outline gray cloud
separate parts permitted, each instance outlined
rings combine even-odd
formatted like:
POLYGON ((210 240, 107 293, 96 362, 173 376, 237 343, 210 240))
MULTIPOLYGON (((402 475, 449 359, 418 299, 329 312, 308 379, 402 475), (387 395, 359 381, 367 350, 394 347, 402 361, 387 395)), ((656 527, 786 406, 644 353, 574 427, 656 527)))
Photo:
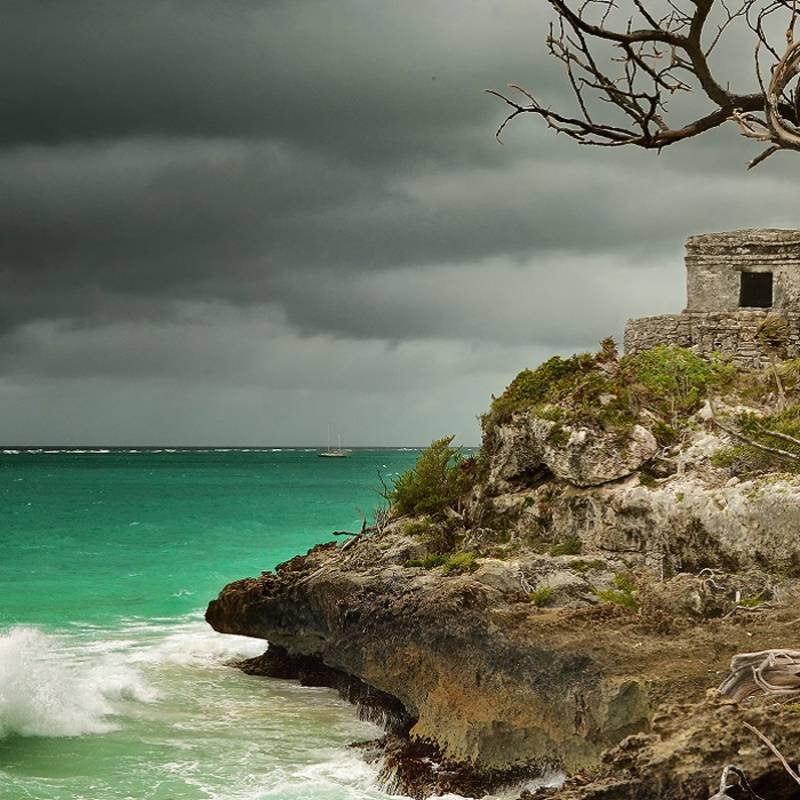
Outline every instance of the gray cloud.
MULTIPOLYGON (((432 422, 446 423, 448 403, 457 429, 474 442, 476 415, 517 369, 552 353, 590 346, 608 332, 620 333, 624 317, 679 308, 682 302, 681 242, 691 232, 747 226, 792 226, 797 161, 774 158, 752 175, 742 169, 754 150, 730 128, 661 154, 584 149, 524 119, 511 127, 500 147, 492 135, 505 110, 481 90, 517 79, 556 101, 568 94, 560 70, 544 54, 545 16, 539 0, 446 0, 400 4, 347 0, 335 4, 312 0, 144 0, 140 2, 11 0, 4 5, 0 41, 0 67, 9 79, 0 88, 4 122, 0 137, 0 439, 109 440, 122 412, 103 416, 104 399, 113 396, 132 416, 120 429, 130 442, 154 428, 133 410, 153 396, 164 415, 157 434, 166 441, 242 438, 261 397, 270 397, 269 430, 286 431, 280 415, 321 402, 360 407, 364 441, 423 441, 432 422), (179 417, 176 397, 209 398, 197 414, 179 417), (241 430, 228 420, 225 403, 236 406, 241 430)), ((311 442, 300 415, 292 436, 311 442)))

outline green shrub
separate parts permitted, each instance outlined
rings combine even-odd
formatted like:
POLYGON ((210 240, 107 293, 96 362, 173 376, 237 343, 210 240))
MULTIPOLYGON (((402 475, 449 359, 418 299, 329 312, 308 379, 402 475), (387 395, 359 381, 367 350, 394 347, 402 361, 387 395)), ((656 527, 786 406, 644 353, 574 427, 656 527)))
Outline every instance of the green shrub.
POLYGON ((633 594, 636 587, 634 582, 631 576, 624 574, 616 574, 613 580, 615 588, 596 591, 596 595, 601 601, 612 604, 618 605, 634 612, 638 612, 640 608, 640 604, 633 594))
POLYGON ((549 551, 549 556, 577 555, 581 553, 582 549, 582 543, 579 538, 572 536, 552 546, 549 551))
POLYGON ((631 575, 624 573, 619 573, 614 576, 613 581, 616 588, 629 594, 635 591, 636 585, 631 575))
POLYGON ((764 592, 762 591, 754 595, 741 597, 737 605, 747 608, 755 608, 761 605, 766 601, 764 597, 764 592))
POLYGON ((650 410, 656 417, 650 426, 659 442, 665 446, 678 441, 685 418, 696 410, 711 390, 731 383, 737 373, 735 368, 716 359, 705 360, 686 348, 663 345, 618 360, 612 342, 604 342, 596 355, 580 354, 568 358, 552 357, 534 370, 527 369, 520 372, 499 397, 494 399, 489 413, 483 417, 484 431, 504 421, 517 411, 531 409, 540 416, 560 424, 551 430, 549 441, 554 447, 565 444, 569 435, 562 425, 581 424, 598 426, 606 431, 626 437, 644 409, 650 410))
POLYGON ((530 602, 537 607, 543 607, 549 604, 555 591, 550 587, 542 587, 530 593, 530 602))
POLYGON ((631 611, 635 612, 639 612, 639 604, 637 600, 629 594, 619 591, 611 589, 597 591, 597 595, 600 600, 607 603, 621 606, 631 611))
POLYGON ((547 360, 534 370, 523 369, 506 388, 500 397, 494 399, 489 413, 484 418, 484 425, 497 424, 507 419, 516 411, 545 404, 552 404, 552 408, 548 410, 559 420, 563 414, 559 407, 559 401, 563 394, 573 388, 581 376, 589 374, 595 367, 595 358, 589 354, 580 354, 565 358, 555 356, 547 360))
POLYGON ((448 507, 452 506, 470 489, 474 482, 475 459, 463 459, 459 449, 451 447, 454 436, 437 439, 420 454, 414 467, 397 478, 387 497, 393 509, 401 515, 427 515, 433 517, 439 516, 448 507))
POLYGON ((661 345, 626 357, 621 360, 620 369, 626 384, 632 387, 638 403, 654 411, 670 423, 658 430, 662 438, 668 439, 685 418, 699 408, 701 402, 712 388, 718 388, 731 383, 736 373, 736 368, 715 358, 708 360, 685 348, 668 345, 661 345))
POLYGON ((503 394, 505 398, 514 402, 539 403, 556 399, 559 390, 573 384, 577 377, 592 370, 596 361, 588 352, 564 358, 553 356, 534 370, 526 369, 519 373, 503 394))
POLYGON ((465 551, 450 556, 443 562, 443 575, 448 575, 474 572, 478 567, 477 557, 475 553, 470 551, 465 551))
POLYGON ((415 537, 424 537, 431 533, 432 524, 430 520, 426 518, 411 521, 404 529, 404 534, 415 537))

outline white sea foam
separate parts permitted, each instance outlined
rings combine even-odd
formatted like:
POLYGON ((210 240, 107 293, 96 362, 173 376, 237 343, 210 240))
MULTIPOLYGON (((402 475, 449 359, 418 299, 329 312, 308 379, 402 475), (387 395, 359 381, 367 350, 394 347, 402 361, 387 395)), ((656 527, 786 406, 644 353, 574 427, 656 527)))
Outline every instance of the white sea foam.
POLYGON ((349 800, 376 800, 390 797, 399 798, 403 796, 394 794, 388 795, 381 789, 378 778, 379 769, 377 765, 368 763, 352 750, 340 750, 329 754, 316 763, 304 766, 297 770, 287 771, 264 792, 257 797, 267 800, 306 800, 310 798, 345 797, 349 800))
MULTIPOLYGON (((214 663, 225 664, 232 661, 261 655, 266 649, 266 641, 241 636, 223 635, 215 632, 199 618, 174 624, 167 624, 155 629, 160 633, 148 646, 137 649, 129 654, 129 661, 133 663, 207 666, 214 663)), ((155 626, 148 626, 152 631, 155 626)))
MULTIPOLYGON (((306 729, 303 724, 294 729, 306 707, 316 715, 332 701, 325 690, 303 689, 286 684, 272 699, 269 693, 254 703, 240 687, 225 701, 215 685, 214 673, 231 660, 260 655, 266 646, 262 640, 216 634, 205 623, 200 613, 178 618, 127 618, 111 626, 74 624, 58 635, 20 626, 0 633, 0 738, 11 735, 58 737, 100 734, 153 718, 153 737, 170 757, 158 763, 158 768, 212 800, 386 800, 390 797, 380 783, 378 765, 365 762, 355 750, 324 746, 313 736, 307 752, 294 739, 306 729), (212 730, 221 736, 219 747, 230 749, 231 775, 226 779, 208 766, 202 744, 212 730), (261 760, 263 741, 280 742, 274 755, 252 772, 255 753, 261 760), (231 719, 241 726, 247 741, 230 740, 231 719), (204 686, 202 703, 194 704, 198 678, 204 686), (159 700, 157 710, 150 712, 138 706, 159 700), (187 701, 192 710, 190 717, 177 710, 187 701), (158 727, 170 719, 168 737, 158 727), (242 758, 242 770, 235 766, 236 754, 242 758)), ((338 735, 346 729, 353 739, 365 738, 354 718, 352 732, 345 719, 338 735)), ((553 776, 553 783, 537 783, 515 789, 558 784, 561 776, 553 776)), ((518 794, 510 792, 497 795, 497 800, 509 800, 518 794)), ((20 786, 30 791, 32 785, 27 777, 20 786)), ((451 795, 448 800, 464 800, 451 795)))
POLYGON ((44 633, 34 628, 16 627, 0 635, 0 737, 12 735, 57 737, 106 732, 116 727, 114 701, 129 700, 148 702, 156 700, 156 694, 145 683, 140 674, 117 659, 101 658, 92 660, 91 653, 74 647, 65 639, 44 633))
POLYGON ((33 627, 15 627, 0 633, 0 738, 10 735, 57 737, 108 732, 120 726, 121 707, 125 701, 148 703, 159 700, 159 692, 149 685, 145 676, 151 668, 169 665, 205 667, 260 655, 267 644, 262 640, 218 634, 209 628, 198 615, 178 620, 172 619, 161 622, 130 620, 114 631, 95 626, 85 626, 62 636, 46 633, 33 627))

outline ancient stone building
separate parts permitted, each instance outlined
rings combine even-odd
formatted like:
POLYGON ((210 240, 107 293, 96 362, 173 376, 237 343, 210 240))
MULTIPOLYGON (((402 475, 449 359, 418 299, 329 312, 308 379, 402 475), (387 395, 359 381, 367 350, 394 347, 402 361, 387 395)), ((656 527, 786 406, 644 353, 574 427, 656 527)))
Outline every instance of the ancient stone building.
POLYGON ((703 356, 717 353, 729 356, 738 366, 764 366, 769 357, 758 328, 767 319, 779 315, 785 322, 785 357, 800 356, 800 230, 763 229, 699 235, 690 237, 686 244, 687 306, 683 313, 642 318, 628 321, 625 331, 625 352, 634 353, 661 344, 673 344, 692 348, 703 356))

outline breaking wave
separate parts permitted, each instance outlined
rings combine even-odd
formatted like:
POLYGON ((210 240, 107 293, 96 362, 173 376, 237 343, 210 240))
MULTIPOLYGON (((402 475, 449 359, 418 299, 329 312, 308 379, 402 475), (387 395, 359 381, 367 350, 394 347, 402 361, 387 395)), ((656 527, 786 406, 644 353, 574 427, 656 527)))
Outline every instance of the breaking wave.
POLYGON ((91 629, 91 640, 86 637, 86 629, 79 633, 56 635, 31 627, 15 627, 0 633, 0 738, 11 736, 65 737, 109 732, 119 727, 126 703, 153 703, 160 699, 159 692, 149 684, 145 676, 149 669, 162 665, 205 666, 261 654, 266 646, 262 641, 233 636, 223 636, 212 631, 199 618, 159 624, 131 620, 115 630, 91 629))
POLYGON ((0 635, 0 738, 11 735, 57 737, 107 732, 115 728, 115 701, 128 700, 151 702, 158 698, 156 692, 148 687, 137 672, 116 660, 102 659, 94 663, 65 639, 29 627, 16 627, 0 635))

